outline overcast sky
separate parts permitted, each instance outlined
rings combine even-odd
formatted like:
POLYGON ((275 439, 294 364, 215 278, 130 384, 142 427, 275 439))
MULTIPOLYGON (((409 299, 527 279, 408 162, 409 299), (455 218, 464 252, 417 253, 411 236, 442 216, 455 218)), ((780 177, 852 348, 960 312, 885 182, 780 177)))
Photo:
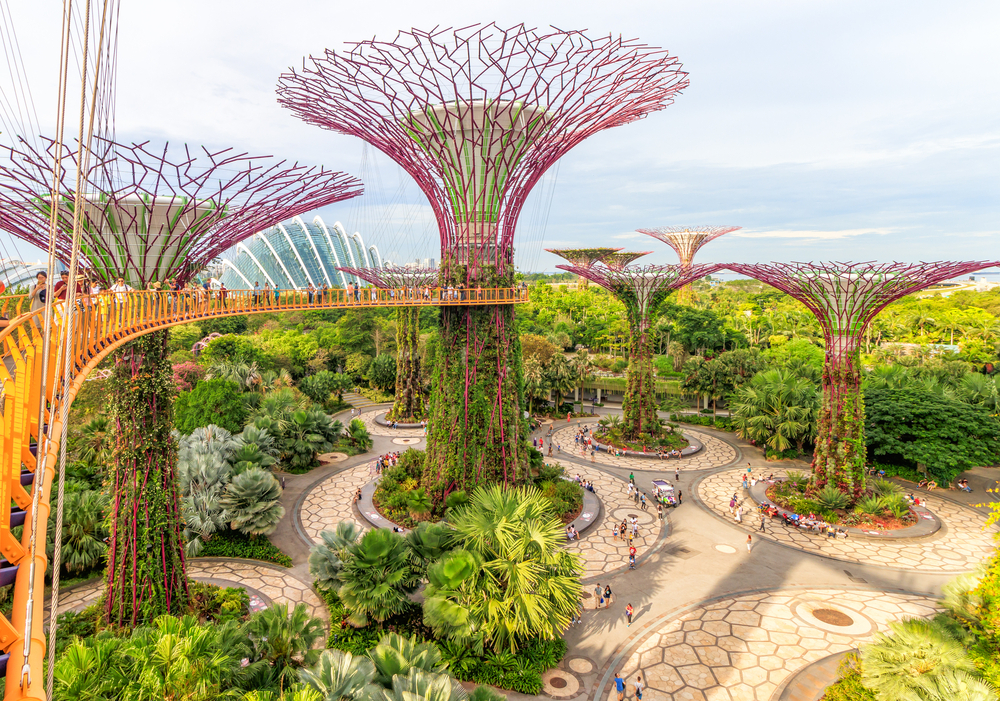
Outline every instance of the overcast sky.
MULTIPOLYGON (((631 232, 638 227, 693 224, 739 225, 745 229, 708 244, 697 259, 704 262, 790 260, 919 260, 1000 257, 994 241, 1000 230, 1000 3, 907 1, 615 2, 343 2, 230 0, 121 1, 117 126, 118 138, 222 146, 318 164, 358 175, 367 181, 365 197, 321 211, 326 220, 340 220, 396 260, 439 254, 424 198, 393 163, 364 150, 360 141, 303 124, 275 103, 277 75, 307 55, 370 36, 389 39, 400 28, 467 25, 479 21, 581 29, 633 37, 677 55, 690 75, 690 87, 670 107, 642 121, 596 135, 565 157, 531 197, 517 242, 521 268, 551 271, 558 260, 540 250, 543 221, 545 247, 614 244, 654 251, 648 262, 673 262, 677 258, 664 244, 631 232)), ((19 0, 10 4, 43 131, 53 124, 60 2, 19 0)))

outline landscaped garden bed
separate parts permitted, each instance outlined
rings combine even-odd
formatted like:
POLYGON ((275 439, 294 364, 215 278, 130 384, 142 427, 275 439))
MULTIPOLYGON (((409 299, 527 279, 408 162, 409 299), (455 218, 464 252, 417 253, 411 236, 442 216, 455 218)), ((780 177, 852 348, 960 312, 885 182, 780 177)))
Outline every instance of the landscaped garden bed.
MULTIPOLYGON (((372 498, 372 502, 381 516, 392 523, 411 529, 423 521, 434 521, 445 517, 447 510, 465 503, 467 495, 460 491, 452 492, 443 503, 435 506, 420 483, 425 453, 412 449, 403 452, 396 465, 385 469, 372 498)), ((539 454, 532 466, 534 476, 533 483, 553 505, 553 514, 566 524, 571 523, 580 514, 583 503, 583 488, 576 482, 564 479, 564 469, 560 466, 541 463, 539 454)))
POLYGON ((641 433, 636 440, 628 440, 623 434, 623 425, 619 416, 611 415, 601 419, 598 427, 594 432, 593 437, 596 442, 613 448, 641 453, 649 453, 668 452, 674 450, 681 450, 688 447, 691 443, 680 433, 675 430, 676 424, 663 424, 660 435, 653 435, 649 433, 641 433))
POLYGON ((786 481, 776 483, 768 487, 765 492, 768 499, 781 508, 800 515, 813 514, 830 524, 883 531, 897 530, 913 526, 918 521, 899 486, 887 480, 882 479, 874 481, 866 494, 852 503, 850 497, 830 485, 820 489, 803 474, 791 473, 786 481))

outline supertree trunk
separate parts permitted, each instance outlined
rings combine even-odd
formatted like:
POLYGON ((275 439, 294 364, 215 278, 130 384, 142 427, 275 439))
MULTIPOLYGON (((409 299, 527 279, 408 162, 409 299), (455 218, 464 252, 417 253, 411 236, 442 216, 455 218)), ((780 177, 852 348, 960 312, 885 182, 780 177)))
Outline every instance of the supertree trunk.
POLYGON ((108 562, 105 577, 107 588, 103 604, 103 614, 107 623, 130 628, 163 614, 181 614, 187 609, 188 593, 181 529, 180 501, 176 475, 177 449, 172 436, 172 370, 167 358, 168 330, 148 334, 128 343, 117 353, 111 378, 110 415, 114 428, 114 462, 109 479, 112 500, 108 562))
POLYGON ((655 381, 653 368, 651 340, 646 325, 639 321, 632 320, 630 324, 629 364, 627 370, 626 387, 623 400, 623 433, 628 440, 637 440, 642 432, 657 436, 660 427, 655 399, 655 381))
POLYGON ((857 340, 846 336, 828 338, 823 378, 823 395, 818 421, 818 431, 813 466, 816 482, 819 487, 832 484, 856 499, 865 491, 865 473, 866 451, 864 431, 864 407, 861 383, 857 340))
MULTIPOLYGON (((435 357, 432 382, 426 464, 422 483, 437 502, 456 489, 469 491, 478 485, 500 482, 509 485, 523 482, 527 478, 528 462, 526 423, 522 415, 524 386, 520 344, 513 305, 479 306, 442 306, 440 321, 440 343, 435 357)), ((484 287, 513 287, 512 276, 482 282, 484 287)))
POLYGON ((397 360, 395 401, 387 419, 423 419, 424 410, 420 379, 419 334, 419 307, 399 307, 397 311, 397 360))

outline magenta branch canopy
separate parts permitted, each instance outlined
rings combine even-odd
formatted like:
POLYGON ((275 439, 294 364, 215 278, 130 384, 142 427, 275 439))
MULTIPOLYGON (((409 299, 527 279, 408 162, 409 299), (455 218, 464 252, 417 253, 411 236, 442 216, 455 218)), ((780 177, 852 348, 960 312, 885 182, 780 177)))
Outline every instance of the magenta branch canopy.
POLYGON ((303 62, 303 67, 280 76, 278 101, 307 123, 362 139, 392 158, 415 180, 430 202, 439 226, 443 262, 469 265, 471 274, 479 265, 494 265, 501 274, 510 271, 516 225, 527 195, 548 168, 577 144, 600 131, 629 123, 668 106, 689 81, 677 58, 660 49, 612 36, 590 37, 579 31, 528 28, 521 24, 506 29, 491 23, 455 29, 401 31, 392 41, 367 40, 348 44, 343 51, 329 51, 303 62))
MULTIPOLYGON (((148 142, 129 146, 99 138, 87 161, 83 193, 81 264, 94 277, 108 284, 121 277, 137 288, 174 277, 185 283, 227 248, 278 222, 362 194, 362 182, 344 173, 241 154, 228 149, 193 154, 187 146, 170 152, 167 146, 153 151, 148 142)), ((0 204, 4 213, 0 225, 12 234, 41 248, 48 248, 54 163, 60 164, 56 251, 63 261, 70 259, 74 207, 77 149, 48 140, 43 153, 21 140, 19 147, 0 147, 0 204)))
POLYGON ((438 285, 439 277, 439 270, 430 268, 413 268, 397 267, 372 269, 366 268, 340 267, 336 270, 355 276, 380 289, 408 289, 429 287, 438 285))
POLYGON ((695 255, 704 245, 721 236, 743 228, 738 226, 673 226, 671 227, 639 228, 635 231, 648 235, 665 243, 675 250, 682 265, 690 265, 695 255))

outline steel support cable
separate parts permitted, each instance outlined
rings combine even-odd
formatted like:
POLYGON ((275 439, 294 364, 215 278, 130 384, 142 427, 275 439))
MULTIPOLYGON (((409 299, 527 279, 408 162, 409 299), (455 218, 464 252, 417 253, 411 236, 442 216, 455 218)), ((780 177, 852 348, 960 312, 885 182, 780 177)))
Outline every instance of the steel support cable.
MULTIPOLYGON (((23 662, 19 680, 20 689, 25 687, 25 679, 31 685, 31 670, 29 662, 33 616, 36 569, 38 510, 41 494, 44 489, 44 467, 51 438, 52 425, 45 426, 46 392, 53 316, 54 294, 47 288, 43 327, 42 373, 39 397, 38 436, 36 443, 36 465, 33 483, 27 602, 25 612, 23 662)), ((60 81, 58 101, 59 115, 56 127, 56 140, 57 148, 53 173, 52 205, 50 216, 48 274, 47 283, 54 278, 55 244, 58 233, 59 185, 61 178, 61 162, 65 115, 65 100, 68 81, 69 25, 72 14, 72 0, 65 0, 64 7, 60 64, 60 81)), ((89 19, 91 0, 85 0, 85 13, 83 71, 81 83, 81 104, 79 124, 79 131, 82 137, 85 112, 87 51, 89 40, 89 19)))
POLYGON ((81 132, 78 147, 72 243, 65 307, 63 366, 61 390, 64 394, 59 406, 61 427, 57 498, 57 507, 52 565, 52 580, 50 605, 49 636, 47 651, 46 695, 49 700, 53 698, 55 656, 58 622, 62 534, 64 511, 66 453, 67 449, 69 403, 65 396, 70 384, 74 360, 72 352, 74 337, 74 324, 77 313, 77 276, 82 233, 81 216, 84 206, 84 175, 88 172, 99 91, 109 0, 104 0, 101 21, 93 87, 90 101, 86 140, 83 139, 82 109, 80 126, 81 132))

